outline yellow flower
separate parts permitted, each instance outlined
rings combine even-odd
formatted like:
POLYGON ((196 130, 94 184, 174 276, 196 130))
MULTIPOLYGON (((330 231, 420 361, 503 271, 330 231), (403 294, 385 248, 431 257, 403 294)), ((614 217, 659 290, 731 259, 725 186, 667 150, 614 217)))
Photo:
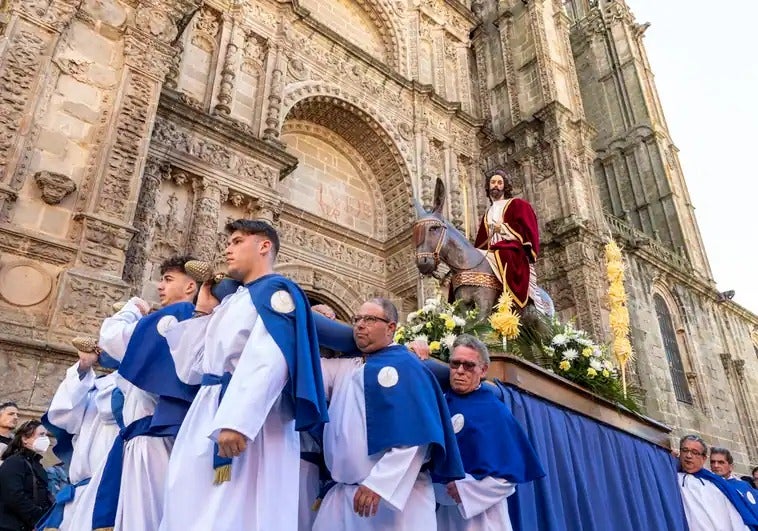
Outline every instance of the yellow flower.
POLYGON ((397 343, 400 343, 404 338, 403 333, 400 329, 395 333, 394 337, 394 341, 397 343))
POLYGON ((432 330, 431 329, 433 328, 433 324, 431 322, 427 322, 426 325, 426 329, 432 330))
POLYGON ((627 363, 632 357, 632 349, 631 344, 628 337, 615 337, 613 343, 613 352, 619 362, 619 364, 623 365, 627 363))
POLYGON ((612 305, 622 304, 626 302, 626 295, 623 283, 615 282, 610 285, 608 293, 609 295, 609 300, 612 305))
POLYGON ((607 265, 607 277, 610 282, 615 282, 623 280, 623 276, 624 268, 623 263, 619 262, 609 262, 607 265))
POLYGON ((564 360, 559 364, 559 368, 563 371, 568 371, 571 367, 571 365, 569 361, 568 360, 564 360))
POLYGON ((603 369, 602 374, 603 377, 608 378, 610 376, 610 372, 606 369, 603 369))
POLYGON ((591 367, 587 369, 587 376, 589 376, 591 378, 597 375, 598 374, 596 370, 593 368, 591 367))
POLYGON ((429 348, 431 352, 438 352, 441 348, 441 343, 438 341, 433 341, 429 344, 429 348))
POLYGON ((500 310, 508 310, 512 307, 514 300, 510 293, 507 289, 504 289, 497 302, 496 307, 500 310))
POLYGON ((622 255, 621 250, 618 246, 615 241, 612 241, 605 245, 605 253, 607 261, 620 260, 622 259, 622 255))
POLYGON ((515 339, 519 334, 520 320, 519 316, 509 311, 498 311, 491 315, 489 319, 491 326, 504 337, 507 339, 515 339))
POLYGON ((593 353, 593 349, 589 347, 585 347, 582 351, 582 356, 587 357, 587 358, 591 357, 593 353))
POLYGON ((454 319, 450 316, 445 316, 445 326, 447 330, 451 330, 455 327, 455 323, 454 319))

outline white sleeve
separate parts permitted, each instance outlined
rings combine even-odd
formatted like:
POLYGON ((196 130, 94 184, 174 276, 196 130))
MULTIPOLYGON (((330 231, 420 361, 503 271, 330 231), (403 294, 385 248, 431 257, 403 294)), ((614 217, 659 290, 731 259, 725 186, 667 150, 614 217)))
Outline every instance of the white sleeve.
POLYGON ((108 355, 120 362, 123 360, 129 342, 138 321, 142 316, 132 297, 121 310, 112 316, 104 320, 101 326, 98 344, 108 355))
POLYGON ((287 362, 277 344, 267 330, 261 318, 257 317, 234 371, 230 383, 215 415, 211 431, 208 436, 216 442, 220 430, 229 429, 241 433, 250 441, 254 440, 262 427, 272 407, 281 394, 289 376, 287 362))
POLYGON ((516 489, 516 485, 503 479, 495 478, 488 476, 479 480, 467 474, 465 479, 455 481, 461 501, 458 507, 464 519, 470 519, 486 511, 493 506, 501 502, 506 498, 514 493, 516 489))
POLYGON ((89 402, 88 397, 95 384, 95 374, 91 368, 80 379, 79 370, 79 361, 66 371, 66 375, 53 397, 48 410, 48 419, 54 425, 72 435, 77 435, 81 428, 89 402))
POLYGON ((330 401, 336 385, 346 375, 351 375, 354 369, 362 363, 360 358, 321 358, 321 364, 323 384, 327 401, 330 401))
POLYGON ((376 493, 386 502, 399 511, 403 510, 426 457, 428 445, 401 448, 393 448, 386 452, 373 467, 370 474, 360 483, 376 493))
POLYGON ((213 315, 208 315, 179 322, 167 329, 165 336, 175 365, 177 376, 181 381, 189 385, 195 385, 200 384, 203 375, 202 362, 205 344, 206 330, 213 315))

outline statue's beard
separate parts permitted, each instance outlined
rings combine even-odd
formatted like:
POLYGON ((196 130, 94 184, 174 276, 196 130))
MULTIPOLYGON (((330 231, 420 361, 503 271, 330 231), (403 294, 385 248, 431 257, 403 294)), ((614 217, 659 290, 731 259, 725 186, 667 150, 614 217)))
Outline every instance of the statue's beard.
POLYGON ((491 189, 490 192, 490 199, 493 201, 497 201, 503 198, 504 194, 504 191, 499 189, 491 189))

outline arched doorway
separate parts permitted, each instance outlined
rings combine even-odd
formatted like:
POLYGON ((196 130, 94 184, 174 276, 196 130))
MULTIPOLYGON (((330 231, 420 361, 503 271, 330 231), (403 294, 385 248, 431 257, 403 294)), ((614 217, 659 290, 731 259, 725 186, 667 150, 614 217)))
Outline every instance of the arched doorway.
MULTIPOLYGON (((278 183, 278 190, 284 202, 280 222, 283 244, 281 267, 297 278, 297 270, 313 270, 339 280, 355 295, 343 312, 346 318, 364 299, 378 295, 387 296, 404 309, 415 304, 417 274, 413 262, 399 257, 410 256, 410 238, 412 189, 410 174, 403 157, 392 139, 376 119, 354 104, 331 95, 306 96, 290 107, 285 119, 280 137, 288 152, 298 158, 298 168, 278 183)), ((322 291, 308 291, 316 300, 329 300, 329 287, 321 287, 322 291)))

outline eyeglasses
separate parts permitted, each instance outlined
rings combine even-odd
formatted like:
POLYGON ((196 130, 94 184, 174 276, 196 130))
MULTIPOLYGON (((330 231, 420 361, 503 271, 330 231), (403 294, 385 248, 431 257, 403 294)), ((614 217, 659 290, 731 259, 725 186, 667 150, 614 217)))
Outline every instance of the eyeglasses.
POLYGON ((356 315, 351 318, 352 325, 356 326, 362 322, 364 322, 368 325, 372 325, 377 322, 381 322, 388 323, 393 322, 388 319, 376 316, 366 315, 356 315))
POLYGON ((695 449, 691 449, 685 448, 684 449, 680 449, 680 454, 683 455, 690 455, 698 457, 706 455, 704 453, 699 451, 695 449))
POLYGON ((470 361, 454 360, 450 360, 449 365, 451 370, 456 370, 462 366, 466 372, 472 372, 479 364, 475 362, 470 361))

